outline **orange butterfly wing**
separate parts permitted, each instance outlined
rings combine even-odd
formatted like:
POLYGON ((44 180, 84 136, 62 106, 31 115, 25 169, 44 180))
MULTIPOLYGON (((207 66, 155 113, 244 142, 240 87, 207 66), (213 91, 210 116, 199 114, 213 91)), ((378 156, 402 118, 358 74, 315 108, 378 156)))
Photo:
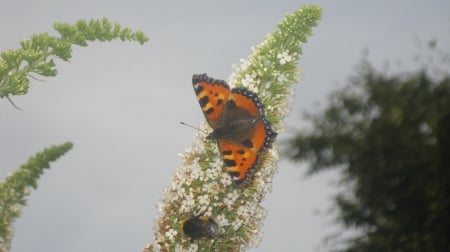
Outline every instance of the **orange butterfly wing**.
POLYGON ((246 111, 247 114, 254 117, 258 117, 263 116, 263 106, 259 100, 259 99, 256 94, 247 90, 243 88, 235 88, 230 92, 232 92, 232 96, 230 97, 230 101, 233 101, 236 107, 246 111))
POLYGON ((209 77, 205 74, 201 74, 197 75, 194 75, 192 80, 194 89, 198 100, 205 117, 212 128, 214 129, 218 127, 220 123, 218 121, 221 117, 223 113, 225 107, 229 99, 230 91, 229 87, 225 81, 219 80, 214 79, 209 77))
POLYGON ((230 100, 234 102, 237 108, 245 111, 247 116, 249 115, 252 117, 257 119, 252 128, 250 133, 251 135, 250 139, 241 139, 241 143, 253 149, 258 153, 262 152, 269 148, 277 135, 272 129, 268 120, 264 116, 263 106, 259 99, 257 95, 245 89, 241 88, 236 88, 231 91, 232 93, 230 100))
POLYGON ((255 150, 240 144, 235 143, 224 140, 219 140, 218 145, 221 153, 223 157, 224 163, 229 173, 233 179, 235 183, 239 185, 247 181, 249 175, 256 165, 258 158, 257 154, 255 150))
POLYGON ((258 160, 258 154, 270 147, 277 134, 271 130, 270 126, 264 118, 258 120, 255 124, 253 130, 253 136, 249 139, 240 143, 233 142, 228 140, 220 139, 218 140, 218 144, 225 166, 232 177, 235 183, 239 185, 247 181, 257 164, 258 160))
POLYGON ((264 118, 262 118, 256 122, 254 128, 253 136, 251 139, 252 144, 254 149, 259 153, 263 152, 267 149, 270 148, 277 135, 277 133, 272 130, 269 122, 264 118))

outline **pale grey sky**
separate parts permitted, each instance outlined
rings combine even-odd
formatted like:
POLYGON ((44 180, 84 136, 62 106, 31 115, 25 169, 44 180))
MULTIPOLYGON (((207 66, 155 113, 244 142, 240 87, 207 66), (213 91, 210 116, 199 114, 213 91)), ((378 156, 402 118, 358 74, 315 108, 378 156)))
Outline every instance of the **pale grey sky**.
MULTIPOLYGON (((303 70, 300 83, 297 87, 292 112, 286 122, 287 131, 281 134, 279 140, 285 139, 292 130, 307 126, 301 119, 301 111, 318 107, 315 102, 325 103, 327 95, 331 90, 346 83, 347 77, 352 74, 366 47, 369 51, 369 58, 376 66, 382 66, 384 61, 408 60, 419 50, 414 41, 415 36, 422 39, 438 38, 438 45, 446 49, 450 43, 450 2, 446 0, 422 1, 417 0, 343 1, 272 1, 266 0, 192 1, 172 1, 40 0, 2 0, 0 11, 0 51, 18 47, 20 41, 35 33, 52 31, 51 24, 56 21, 73 23, 77 20, 106 17, 125 26, 145 32, 151 40, 143 46, 125 42, 92 43, 86 48, 75 47, 70 63, 57 61, 59 75, 44 82, 33 82, 27 95, 12 98, 24 111, 15 110, 6 100, 0 100, 0 179, 45 146, 73 141, 74 149, 48 169, 40 180, 38 191, 33 191, 21 218, 17 222, 12 252, 40 251, 89 252, 106 251, 110 252, 139 251, 152 239, 153 222, 158 215, 156 204, 171 176, 180 163, 178 154, 190 146, 194 133, 192 129, 180 126, 179 120, 197 124, 204 120, 191 86, 191 74, 205 72, 218 79, 227 79, 232 70, 230 66, 251 53, 250 47, 259 44, 283 17, 300 6, 312 2, 323 8, 323 17, 303 51, 299 67, 303 70)), ((261 245, 250 251, 316 251, 322 249, 322 239, 335 230, 324 215, 331 205, 331 195, 337 191, 333 184, 338 178, 334 172, 324 173, 312 178, 302 179, 306 167, 282 160, 274 180, 273 191, 264 203, 268 211, 261 245)))

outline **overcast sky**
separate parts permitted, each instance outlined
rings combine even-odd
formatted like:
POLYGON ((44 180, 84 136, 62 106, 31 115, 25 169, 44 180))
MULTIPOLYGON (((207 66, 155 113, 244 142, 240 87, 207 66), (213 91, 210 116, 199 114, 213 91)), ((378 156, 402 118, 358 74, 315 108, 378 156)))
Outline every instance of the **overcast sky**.
MULTIPOLYGON (((220 1, 193 0, 181 1, 33 0, 2 0, 0 11, 0 51, 18 48, 19 41, 39 32, 52 32, 51 27, 54 21, 74 23, 77 19, 106 18, 133 29, 140 29, 151 38, 144 46, 129 42, 91 43, 85 48, 74 47, 71 63, 57 61, 59 75, 41 82, 33 81, 28 95, 12 98, 24 111, 15 110, 6 100, 0 100, 0 176, 1 180, 31 155, 49 145, 72 141, 75 147, 40 178, 38 190, 32 192, 22 216, 16 223, 12 251, 117 252, 139 251, 152 240, 154 219, 159 215, 155 205, 180 162, 178 153, 191 146, 194 130, 179 125, 179 120, 197 125, 204 119, 191 86, 191 74, 204 72, 217 79, 227 79, 232 70, 231 66, 249 54, 252 46, 258 45, 286 14, 309 2, 303 1, 236 0, 220 1)), ((408 62, 419 50, 416 39, 438 38, 438 46, 449 49, 450 41, 450 2, 446 0, 423 1, 415 0, 391 0, 369 1, 351 0, 329 1, 310 1, 323 8, 323 17, 313 35, 304 46, 299 66, 302 70, 301 82, 297 87, 292 111, 286 122, 287 131, 281 134, 279 140, 284 139, 295 130, 305 128, 301 113, 324 105, 329 91, 345 84, 348 76, 352 74, 365 49, 369 50, 369 60, 377 66, 382 66, 384 62, 408 62)), ((268 210, 263 239, 260 246, 250 251, 323 251, 322 240, 336 230, 325 213, 331 206, 331 195, 337 191, 333 183, 338 180, 336 173, 328 172, 309 178, 302 178, 307 168, 282 159, 273 184, 273 191, 264 203, 268 210)))

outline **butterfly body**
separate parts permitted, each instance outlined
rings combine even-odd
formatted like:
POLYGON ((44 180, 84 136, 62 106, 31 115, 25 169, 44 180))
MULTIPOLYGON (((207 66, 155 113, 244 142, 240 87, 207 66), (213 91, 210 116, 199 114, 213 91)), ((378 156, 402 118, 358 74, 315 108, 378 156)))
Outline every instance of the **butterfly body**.
POLYGON ((246 117, 236 120, 230 121, 229 123, 221 125, 221 127, 214 129, 212 133, 207 138, 214 139, 221 139, 233 141, 239 141, 246 138, 250 139, 253 134, 255 125, 259 118, 246 117))
POLYGON ((264 116, 263 106, 256 94, 243 88, 238 88, 230 89, 227 83, 222 80, 217 80, 209 77, 205 74, 193 75, 193 87, 203 112, 208 123, 214 131, 207 138, 217 140, 219 149, 223 157, 225 166, 237 185, 247 181, 250 173, 255 167, 258 160, 259 154, 263 152, 270 147, 277 134, 272 129, 269 122, 264 116))

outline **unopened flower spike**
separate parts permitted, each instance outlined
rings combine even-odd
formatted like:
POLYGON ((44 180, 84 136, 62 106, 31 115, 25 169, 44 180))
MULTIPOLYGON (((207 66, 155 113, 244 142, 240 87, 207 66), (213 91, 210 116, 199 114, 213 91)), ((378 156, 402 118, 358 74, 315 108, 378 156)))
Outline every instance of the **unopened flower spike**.
POLYGON ((181 154, 182 161, 159 203, 160 214, 154 232, 154 251, 244 251, 258 244, 262 236, 261 227, 267 211, 260 205, 267 193, 271 191, 271 182, 276 169, 276 163, 278 159, 278 146, 273 142, 279 132, 283 131, 282 119, 288 114, 292 92, 291 85, 297 82, 297 67, 302 45, 312 33, 312 29, 321 17, 321 8, 312 5, 303 7, 288 15, 278 25, 278 29, 267 36, 264 42, 253 48, 252 53, 247 59, 241 60, 241 65, 234 68, 234 72, 227 82, 209 77, 205 74, 194 75, 193 84, 195 95, 207 120, 201 126, 193 141, 192 147, 181 154))

